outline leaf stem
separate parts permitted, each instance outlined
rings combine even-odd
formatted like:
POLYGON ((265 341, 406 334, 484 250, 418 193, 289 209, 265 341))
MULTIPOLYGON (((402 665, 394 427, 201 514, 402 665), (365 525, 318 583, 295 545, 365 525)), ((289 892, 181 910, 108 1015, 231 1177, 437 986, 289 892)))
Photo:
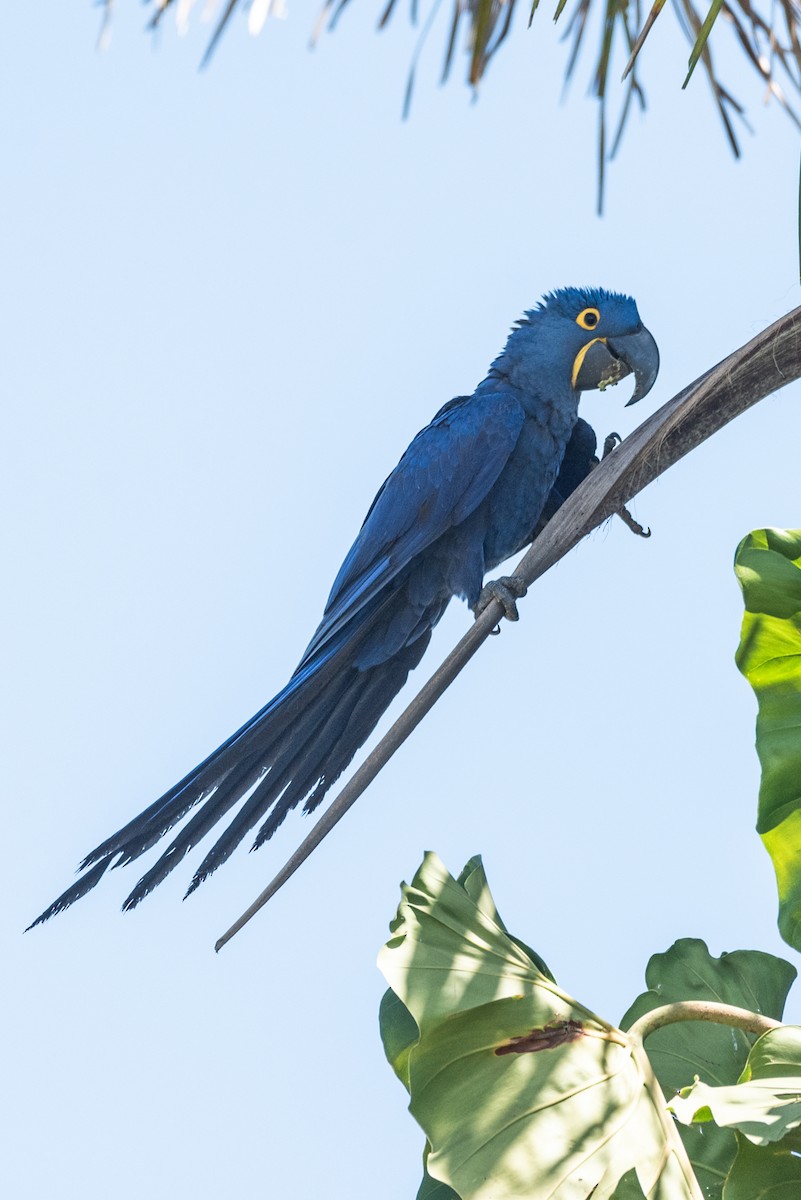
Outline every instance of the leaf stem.
POLYGON ((761 1014, 732 1005, 707 1001, 682 1001, 658 1007, 637 1020, 628 1030, 628 1036, 642 1042, 659 1028, 682 1021, 705 1021, 729 1026, 760 1035, 780 1026, 782 1022, 761 1014))
POLYGON ((646 1038, 659 1029, 671 1024, 683 1021, 708 1021, 759 1034, 780 1026, 783 1022, 746 1009, 722 1003, 706 1001, 683 1001, 661 1006, 644 1015, 631 1025, 626 1034, 632 1041, 631 1052, 641 1072, 644 1084, 658 1115, 668 1146, 679 1162, 691 1200, 703 1200, 704 1196, 694 1172, 675 1122, 668 1111, 665 1098, 643 1044, 646 1038))
MULTIPOLYGON (((641 1041, 632 1046, 632 1054, 642 1075, 643 1083, 653 1105, 664 1134, 667 1148, 675 1157, 681 1169, 688 1192, 692 1200, 705 1200, 704 1195, 694 1171, 675 1121, 668 1111, 666 1100, 641 1041)), ((662 1007, 653 1012, 663 1013, 667 1010, 682 1007, 679 1003, 662 1007)), ((628 1031, 630 1036, 636 1026, 642 1025, 652 1013, 642 1018, 628 1031)), ((719 1005, 724 1008, 729 1006, 719 1005)))

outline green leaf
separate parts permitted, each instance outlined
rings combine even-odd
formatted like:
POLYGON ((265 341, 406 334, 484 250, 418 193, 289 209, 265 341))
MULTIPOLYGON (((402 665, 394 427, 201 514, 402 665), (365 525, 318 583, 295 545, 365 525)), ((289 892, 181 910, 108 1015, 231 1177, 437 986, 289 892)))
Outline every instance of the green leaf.
POLYGON ((699 1193, 659 1098, 646 1086, 642 1063, 624 1035, 557 987, 500 925, 479 864, 471 863, 461 886, 430 853, 411 884, 404 886, 392 936, 378 959, 388 984, 415 1020, 420 1037, 407 1056, 410 1109, 421 1125, 431 1146, 427 1161, 428 1175, 452 1188, 462 1200, 546 1200, 610 1199, 624 1173, 636 1168, 640 1189, 654 1200, 697 1200, 699 1193))
POLYGON ((698 1080, 667 1105, 678 1120, 686 1124, 714 1121, 719 1126, 736 1129, 751 1141, 760 1146, 779 1141, 801 1125, 801 1026, 784 1026, 764 1033, 754 1045, 739 1083, 730 1086, 714 1087, 698 1080))
POLYGON ((555 983, 554 977, 541 957, 524 942, 508 931, 498 912, 490 891, 480 856, 473 856, 464 867, 457 880, 480 910, 498 925, 531 960, 539 971, 555 983))
MULTIPOLYGON (((390 988, 382 999, 379 1012, 380 1031, 387 1059, 403 1084, 408 1087, 408 1063, 409 1051, 419 1036, 417 1025, 410 1012, 395 993, 390 988)), ((480 911, 506 934, 543 974, 554 979, 543 960, 529 947, 508 933, 498 913, 488 886, 480 856, 473 856, 465 866, 457 881, 480 911)))
POLYGON ((643 1191, 638 1182, 635 1170, 631 1170, 622 1177, 613 1194, 611 1200, 645 1200, 643 1191))
POLYGON ((764 1147, 758 1147, 741 1135, 737 1135, 737 1156, 724 1188, 723 1200, 797 1200, 801 1192, 801 1159, 798 1155, 799 1144, 787 1138, 764 1147))
POLYGON ((427 1143, 424 1158, 424 1176, 415 1200, 460 1200, 457 1194, 447 1184, 432 1178, 427 1169, 427 1165, 430 1149, 427 1143))
POLYGON ((691 52, 688 65, 688 73, 682 87, 686 87, 700 58, 704 51, 710 32, 723 4, 723 0, 713 0, 710 9, 699 31, 691 52))
MULTIPOLYGON (((636 999, 620 1023, 626 1030, 638 1019, 661 1005, 690 1000, 706 1000, 729 1004, 781 1019, 788 991, 797 974, 794 968, 782 959, 758 951, 738 951, 718 957, 711 956, 703 940, 680 939, 665 953, 653 955, 646 970, 647 990, 636 999)), ((716 1084, 734 1084, 746 1065, 752 1038, 742 1031, 705 1022, 677 1022, 654 1032, 647 1040, 648 1055, 663 1091, 670 1096, 689 1083, 695 1073, 716 1084)), ((687 1153, 708 1200, 721 1197, 724 1179, 736 1155, 736 1140, 731 1130, 710 1126, 682 1128, 681 1132, 687 1153)))
POLYGON ((469 77, 470 84, 477 85, 481 79, 486 63, 486 56, 487 46, 494 27, 495 14, 493 10, 493 0, 477 0, 473 12, 472 33, 473 43, 469 77))
POLYGON ((631 48, 631 52, 622 76, 622 80, 626 79, 634 67, 635 62, 650 31, 665 4, 666 0, 654 0, 653 5, 644 23, 631 48))
POLYGON ((757 829, 773 862, 779 895, 779 928, 784 941, 801 951, 801 530, 767 529, 752 532, 740 543, 735 556, 735 571, 743 591, 745 610, 736 663, 756 693, 759 707, 757 719, 757 750, 762 768, 757 829))
POLYGON ((738 1082, 744 1082, 801 1075, 801 1027, 787 1025, 763 1034, 755 1043, 738 1082))
POLYGON ((411 1048, 418 1040, 419 1032, 415 1021, 410 1012, 393 991, 389 989, 382 998, 379 1010, 379 1027, 386 1057, 401 1082, 408 1087, 408 1059, 411 1048))

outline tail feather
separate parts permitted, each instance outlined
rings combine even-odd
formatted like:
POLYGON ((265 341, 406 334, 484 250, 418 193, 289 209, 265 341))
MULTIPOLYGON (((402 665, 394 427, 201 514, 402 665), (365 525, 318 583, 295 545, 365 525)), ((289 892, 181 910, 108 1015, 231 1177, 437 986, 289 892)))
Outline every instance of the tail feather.
POLYGON ((232 773, 222 781, 218 789, 204 803, 202 813, 207 815, 203 832, 207 831, 269 771, 269 782, 274 784, 279 774, 288 769, 290 779, 295 775, 308 745, 319 736, 327 715, 350 686, 349 673, 333 680, 307 703, 306 710, 295 724, 270 746, 268 755, 261 749, 249 753, 247 763, 250 769, 246 774, 232 773))
MULTIPOLYGON (((257 804, 269 805, 295 773, 302 759, 306 746, 319 732, 320 717, 346 687, 346 680, 336 680, 312 700, 303 719, 301 728, 295 728, 272 745, 270 755, 266 760, 262 753, 250 753, 244 763, 224 777, 219 787, 208 798, 201 809, 178 835, 150 870, 141 878, 124 903, 124 910, 132 909, 164 879, 183 858, 256 783, 255 789, 243 808, 228 828, 220 841, 233 836, 246 814, 257 804)), ((219 861, 224 861, 245 833, 231 841, 230 849, 219 861)), ((130 854, 126 861, 138 856, 138 851, 130 854)))
POLYGON ((307 795, 303 813, 312 813, 322 801, 327 791, 349 765, 357 751, 370 735, 389 705, 405 683, 410 671, 418 665, 430 641, 431 633, 431 629, 409 646, 388 665, 371 671, 364 688, 349 716, 346 729, 347 736, 340 737, 325 755, 323 768, 315 780, 294 780, 276 803, 268 818, 259 830, 252 849, 257 849, 275 833, 291 810, 307 795), (316 781, 314 792, 308 794, 316 781))
POLYGON ((247 834, 262 818, 267 810, 279 800, 284 815, 301 800, 319 780, 325 768, 326 759, 345 732, 351 714, 368 682, 359 672, 353 670, 339 697, 334 702, 328 715, 312 730, 299 749, 293 741, 291 757, 287 756, 273 767, 202 861, 191 882, 187 895, 193 891, 228 858, 247 834), (285 805, 282 794, 287 792, 295 798, 285 805))
MULTIPOLYGON (((241 728, 166 793, 85 857, 80 867, 85 873, 33 922, 31 928, 63 910, 94 888, 109 867, 125 866, 143 855, 197 805, 201 805, 125 900, 124 909, 133 908, 169 874, 198 843, 244 797, 244 804, 202 861, 189 886, 187 896, 229 857, 249 831, 262 820, 253 849, 271 837, 290 811, 306 798, 305 811, 312 812, 352 759, 424 653, 431 636, 431 628, 383 662, 368 666, 359 662, 358 653, 368 635, 380 636, 381 623, 392 618, 394 607, 409 604, 401 588, 377 599, 370 612, 362 611, 358 630, 342 629, 320 649, 305 657, 285 688, 241 728)), ((440 617, 443 604, 430 612, 430 627, 440 617)))
POLYGON ((241 762, 243 752, 269 754, 270 745, 301 717, 308 706, 310 686, 316 691, 341 671, 342 661, 362 639, 362 635, 347 643, 343 638, 340 644, 329 646, 319 663, 309 663, 295 674, 284 689, 210 755, 145 810, 88 854, 80 864, 80 871, 122 850, 127 856, 124 861, 128 862, 153 845, 191 810, 241 762), (129 848, 134 845, 142 846, 138 853, 131 853, 129 848))
MULTIPOLYGON (((232 771, 225 779, 225 788, 222 784, 173 840, 154 865, 140 880, 123 905, 124 910, 132 908, 158 885, 183 859, 187 854, 259 778, 264 769, 260 762, 249 757, 240 769, 232 771), (224 793, 218 801, 218 792, 224 793)), ((149 843, 128 852, 114 864, 116 868, 132 862, 153 843, 149 843)))
POLYGON ((25 932, 43 923, 52 917, 62 912, 93 889, 100 880, 111 862, 113 854, 94 866, 60 896, 26 928, 25 932))

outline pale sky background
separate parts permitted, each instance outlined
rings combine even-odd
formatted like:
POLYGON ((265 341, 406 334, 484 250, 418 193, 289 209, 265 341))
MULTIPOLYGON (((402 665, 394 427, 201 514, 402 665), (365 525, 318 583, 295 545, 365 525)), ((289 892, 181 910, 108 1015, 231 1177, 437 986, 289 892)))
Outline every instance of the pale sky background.
MULTIPOLYGON (((289 0, 289 15, 253 40, 235 19, 209 71, 197 72, 209 26, 178 39, 171 20, 152 44, 138 3, 117 5, 108 53, 95 52, 100 12, 87 3, 6 5, 1 71, 4 445, 4 793, 9 831, 3 876, 5 1189, 17 1200, 261 1197, 414 1200, 423 1141, 378 1042, 377 1009, 384 985, 374 965, 399 893, 429 847, 455 872, 480 851, 503 919, 544 956, 563 986, 613 1020, 641 989, 647 958, 683 935, 705 938, 713 952, 755 947, 798 959, 777 937, 772 868, 753 830, 759 772, 753 748, 754 697, 733 666, 742 608, 730 561, 738 540, 755 526, 801 524, 799 385, 758 406, 643 492, 634 508, 654 537, 643 543, 615 520, 585 542, 529 593, 519 625, 492 639, 342 824, 278 898, 218 957, 212 943, 267 882, 310 826, 296 815, 258 855, 241 851, 185 904, 180 903, 198 852, 132 915, 118 913, 138 868, 113 873, 78 907, 24 938, 21 929, 69 883, 79 858, 171 785, 283 685, 318 621, 330 584, 377 488, 414 434, 448 398, 474 388, 520 312, 553 286, 593 283, 631 292, 662 350, 662 375, 644 404, 625 411, 626 385, 582 406, 600 434, 629 431, 687 382, 799 302, 797 248, 798 135, 746 72, 724 28, 713 39, 758 136, 743 132, 744 160, 732 161, 701 74, 681 93, 687 51, 667 8, 642 56, 650 113, 633 121, 609 180, 606 217, 594 215, 596 104, 586 96, 595 41, 564 104, 558 102, 566 51, 543 8, 527 33, 522 12, 473 105, 458 61, 452 85, 438 89, 445 13, 422 58, 411 121, 399 120, 414 33, 401 12, 382 36, 373 32, 381 5, 352 1, 335 34, 306 50, 317 9, 289 0)), ((419 687, 470 622, 464 605, 454 603, 413 683, 419 687)))

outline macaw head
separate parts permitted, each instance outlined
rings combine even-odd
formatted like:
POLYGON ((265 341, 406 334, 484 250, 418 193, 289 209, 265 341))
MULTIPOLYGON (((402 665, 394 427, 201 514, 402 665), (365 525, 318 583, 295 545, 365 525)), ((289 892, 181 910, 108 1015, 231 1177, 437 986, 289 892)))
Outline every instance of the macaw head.
POLYGON ((547 294, 537 308, 526 313, 513 330, 502 355, 494 362, 491 375, 507 377, 510 382, 536 392, 541 391, 543 378, 577 392, 610 386, 630 374, 634 374, 635 386, 629 405, 641 400, 652 387, 659 369, 659 352, 653 337, 641 322, 635 301, 630 297, 600 289, 566 288, 547 294))

